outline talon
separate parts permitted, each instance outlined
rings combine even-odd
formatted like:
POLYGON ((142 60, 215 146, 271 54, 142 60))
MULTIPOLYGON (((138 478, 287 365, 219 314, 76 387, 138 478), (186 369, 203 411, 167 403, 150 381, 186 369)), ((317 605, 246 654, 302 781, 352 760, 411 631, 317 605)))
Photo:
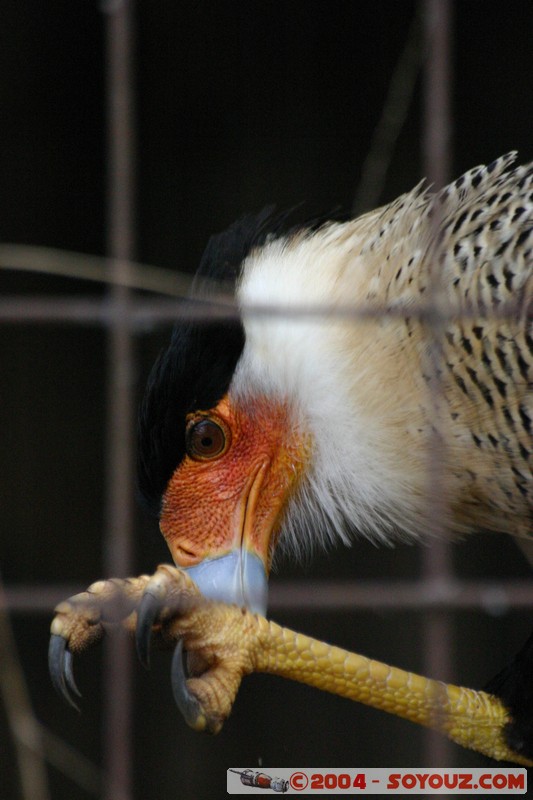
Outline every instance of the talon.
POLYGON ((162 599, 156 596, 147 590, 143 596, 137 612, 136 641, 136 646, 138 657, 142 665, 148 670, 150 666, 150 648, 152 633, 152 627, 163 604, 162 599))
POLYGON ((69 689, 81 699, 82 695, 78 688, 74 677, 73 668, 73 653, 67 648, 64 653, 64 672, 66 684, 69 689))
POLYGON ((198 700, 190 691, 187 686, 187 677, 185 673, 183 662, 183 642, 179 641, 174 651, 171 670, 171 681, 174 699, 182 715, 189 726, 197 731, 203 731, 214 732, 209 724, 209 721, 204 712, 198 700))
POLYGON ((67 641, 61 636, 56 634, 52 634, 50 639, 49 650, 49 670, 53 686, 56 690, 75 710, 80 711, 78 706, 73 699, 70 693, 69 689, 77 694, 81 696, 76 686, 73 675, 72 666, 72 654, 67 649, 67 641))

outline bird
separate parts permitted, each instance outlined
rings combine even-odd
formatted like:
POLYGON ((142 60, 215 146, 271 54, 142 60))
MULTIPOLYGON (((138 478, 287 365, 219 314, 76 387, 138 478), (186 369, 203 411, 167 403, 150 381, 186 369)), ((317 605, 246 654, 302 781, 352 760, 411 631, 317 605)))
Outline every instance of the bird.
MULTIPOLYGON (((354 219, 296 222, 270 207, 241 219, 209 241, 169 343, 153 366, 138 416, 138 489, 142 504, 157 517, 175 566, 161 566, 153 577, 99 583, 56 608, 50 648, 51 675, 57 688, 68 697, 75 690, 71 656, 99 636, 104 625, 94 608, 120 593, 138 614, 126 624, 137 629, 140 659, 147 661, 150 638, 157 634, 176 646, 172 672, 176 699, 192 727, 219 729, 232 704, 241 675, 259 668, 328 688, 326 674, 338 670, 325 662, 352 658, 310 640, 290 636, 266 621, 268 577, 280 551, 302 556, 363 537, 376 544, 424 541, 434 536, 496 531, 526 539, 533 534, 533 232, 533 165, 517 165, 515 152, 470 170, 440 191, 421 183, 391 203, 354 219), (223 712, 208 714, 211 647, 198 644, 216 628, 221 649, 224 630, 234 649, 249 636, 256 650, 242 659, 240 675, 229 680, 223 712), (189 651, 189 676, 183 672, 183 642, 189 651), (277 662, 282 649, 290 666, 277 662)), ((467 735, 445 732, 461 743, 496 757, 533 765, 533 638, 484 693, 473 694, 474 720, 467 720, 467 735), (477 723, 478 708, 496 720, 488 735, 498 744, 478 742, 487 720, 477 723)), ((381 707, 402 714, 401 684, 418 682, 375 662, 352 662, 359 679, 349 678, 345 695, 379 705, 364 676, 390 684, 381 707)), ((407 716, 425 724, 438 724, 439 706, 455 702, 453 717, 462 716, 465 694, 444 696, 442 686, 419 678, 422 695, 407 716)))

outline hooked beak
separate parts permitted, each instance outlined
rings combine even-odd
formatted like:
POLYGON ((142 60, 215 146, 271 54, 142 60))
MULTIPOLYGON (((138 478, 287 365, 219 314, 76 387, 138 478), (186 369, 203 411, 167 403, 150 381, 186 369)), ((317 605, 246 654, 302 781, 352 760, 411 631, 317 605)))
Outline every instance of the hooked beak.
POLYGON ((265 616, 267 608, 268 594, 268 579, 263 562, 259 557, 244 548, 240 548, 217 558, 207 558, 195 566, 186 569, 202 593, 208 598, 248 608, 252 612, 265 616))

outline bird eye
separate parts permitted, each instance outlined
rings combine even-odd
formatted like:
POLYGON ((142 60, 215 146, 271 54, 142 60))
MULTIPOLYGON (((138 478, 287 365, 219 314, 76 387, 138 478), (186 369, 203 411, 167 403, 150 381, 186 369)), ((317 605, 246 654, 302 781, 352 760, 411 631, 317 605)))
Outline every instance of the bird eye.
POLYGON ((213 420, 208 418, 203 418, 192 423, 187 427, 186 434, 186 446, 188 455, 195 460, 207 460, 215 458, 223 454, 227 448, 228 438, 223 427, 213 420))

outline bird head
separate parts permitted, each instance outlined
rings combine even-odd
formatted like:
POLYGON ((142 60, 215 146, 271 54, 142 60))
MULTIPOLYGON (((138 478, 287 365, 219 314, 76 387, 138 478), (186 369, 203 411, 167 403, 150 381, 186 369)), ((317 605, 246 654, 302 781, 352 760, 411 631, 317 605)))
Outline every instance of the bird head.
MULTIPOLYGON (((357 223, 312 226, 283 231, 284 220, 266 211, 256 217, 245 217, 223 234, 211 238, 201 261, 193 290, 167 349, 161 353, 151 373, 140 413, 138 485, 143 501, 157 516, 176 565, 188 569, 205 595, 265 612, 267 581, 278 542, 297 552, 339 541, 349 543, 352 530, 382 541, 392 539, 398 518, 415 529, 409 504, 414 492, 405 491, 404 442, 390 431, 399 427, 394 405, 404 399, 386 387, 406 385, 396 377, 403 368, 395 348, 390 356, 391 329, 330 312, 357 294, 365 274, 358 259, 364 241, 357 223), (220 282, 231 282, 238 314, 232 318, 209 305, 209 291, 220 282), (330 310, 327 314, 305 313, 317 305, 330 310)), ((385 237, 376 236, 376 253, 385 237)))
POLYGON ((160 527, 176 565, 190 569, 202 587, 219 598, 242 603, 256 610, 264 610, 266 602, 266 579, 271 567, 273 551, 279 535, 282 519, 290 497, 295 491, 307 459, 307 444, 297 428, 292 426, 290 410, 284 405, 260 396, 241 403, 227 393, 213 409, 192 411, 185 419, 185 456, 172 475, 163 495, 160 518, 160 527))
MULTIPOLYGON (((293 397, 253 373, 258 364, 246 365, 247 360, 258 361, 249 350, 244 319, 209 320, 209 309, 200 304, 197 318, 180 321, 174 329, 170 345, 161 353, 151 373, 139 417, 138 484, 142 500, 159 518, 159 524, 176 565, 188 570, 206 595, 229 602, 235 602, 264 613, 266 609, 267 581, 274 552, 291 499, 295 496, 312 454, 311 434, 303 428, 293 397)), ((256 217, 246 217, 209 242, 196 277, 194 294, 205 302, 215 282, 240 281, 246 260, 271 238, 281 237, 279 228, 283 220, 266 211, 256 217)))

